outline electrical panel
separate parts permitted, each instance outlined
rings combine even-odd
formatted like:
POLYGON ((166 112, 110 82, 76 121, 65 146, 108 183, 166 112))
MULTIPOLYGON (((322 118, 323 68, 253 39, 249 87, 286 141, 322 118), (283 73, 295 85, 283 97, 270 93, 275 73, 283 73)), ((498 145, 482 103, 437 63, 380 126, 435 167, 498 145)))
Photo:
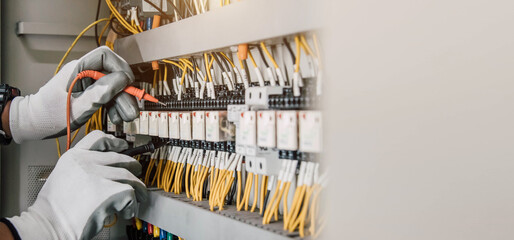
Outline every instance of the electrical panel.
MULTIPOLYGON (((217 20, 203 15, 211 5, 203 6, 201 1, 191 1, 191 5, 178 0, 176 6, 167 4, 163 1, 128 1, 124 9, 137 9, 130 17, 137 16, 141 33, 129 33, 131 29, 124 30, 130 36, 119 39, 114 48, 122 57, 126 57, 136 76, 135 85, 156 97, 160 103, 139 100, 141 111, 138 119, 123 126, 123 133, 112 127, 108 129, 137 145, 141 139, 166 142, 165 146, 148 155, 138 157, 143 166, 144 182, 150 187, 161 189, 160 197, 175 199, 203 206, 209 211, 219 211, 222 217, 244 223, 254 221, 251 225, 258 226, 260 233, 269 235, 277 239, 312 237, 318 234, 323 212, 320 208, 318 199, 327 179, 323 164, 320 158, 323 150, 322 136, 322 113, 319 109, 319 101, 322 96, 322 53, 315 29, 307 29, 309 24, 299 26, 298 30, 289 30, 260 37, 256 31, 244 45, 237 41, 223 45, 211 43, 208 39, 192 39, 179 49, 174 48, 174 42, 170 40, 158 51, 140 43, 139 35, 155 37, 145 39, 158 42, 168 37, 181 37, 179 32, 170 33, 162 29, 181 29, 189 24, 181 19, 191 17, 193 21, 203 21, 206 26, 217 20), (138 44, 140 55, 128 54, 133 44, 138 44), (169 16, 154 17, 159 11, 156 6, 169 16), (236 211, 223 211, 230 208, 236 211)), ((169 223, 157 222, 148 216, 142 216, 143 223, 171 232, 180 231, 169 223)), ((265 3, 246 1, 233 3, 222 1, 222 5, 260 6, 265 3)), ((220 14, 232 14, 232 8, 220 8, 220 14)), ((269 3, 290 12, 281 3, 269 1, 269 3)), ((311 4, 301 0, 297 4, 311 4)), ((159 209, 155 209, 155 214, 162 214, 159 209)), ((137 30, 138 25, 133 22, 133 28, 137 30)), ((152 211, 155 206, 146 206, 152 211)), ((218 221, 229 221, 221 217, 218 221)), ((219 38, 230 37, 221 34, 219 38)), ((198 29, 202 26, 189 26, 198 29)))

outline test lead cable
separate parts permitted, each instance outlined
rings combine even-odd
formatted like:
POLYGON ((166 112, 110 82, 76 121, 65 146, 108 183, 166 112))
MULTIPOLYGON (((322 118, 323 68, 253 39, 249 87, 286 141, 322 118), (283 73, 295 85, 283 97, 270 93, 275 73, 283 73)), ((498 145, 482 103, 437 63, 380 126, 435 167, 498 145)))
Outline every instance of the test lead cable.
MULTIPOLYGON (((87 71, 80 72, 72 82, 69 88, 67 98, 67 146, 66 150, 69 150, 71 143, 71 98, 72 90, 77 81, 84 78, 88 77, 97 80, 106 75, 105 74, 97 71, 89 70, 85 70, 87 71)), ((131 95, 136 96, 139 100, 144 99, 151 102, 158 103, 165 106, 165 104, 159 101, 159 100, 148 94, 143 90, 137 88, 133 86, 127 86, 123 91, 131 95)))

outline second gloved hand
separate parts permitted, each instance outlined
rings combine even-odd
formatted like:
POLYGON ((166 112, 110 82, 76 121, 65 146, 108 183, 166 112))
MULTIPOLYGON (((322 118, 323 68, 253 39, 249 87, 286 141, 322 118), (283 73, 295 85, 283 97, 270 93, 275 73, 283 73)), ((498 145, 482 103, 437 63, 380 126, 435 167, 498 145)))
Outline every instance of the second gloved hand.
POLYGON ((35 94, 23 97, 17 97, 11 102, 9 122, 13 139, 18 143, 28 140, 35 140, 46 139, 66 135, 66 100, 69 87, 77 74, 85 70, 94 70, 104 72, 108 74, 94 82, 90 79, 85 79, 76 83, 74 87, 71 102, 71 129, 75 130, 81 126, 103 105, 114 99, 114 106, 109 109, 109 116, 113 122, 132 121, 137 117, 139 112, 136 99, 132 96, 122 91, 126 86, 134 81, 134 76, 128 64, 120 57, 106 47, 100 47, 87 54, 78 60, 74 60, 67 64, 44 86, 35 94))
POLYGON ((146 187, 134 174, 140 174, 142 169, 138 161, 128 156, 116 153, 127 149, 128 145, 125 141, 99 131, 93 131, 85 137, 61 157, 40 192, 33 206, 30 207, 18 217, 8 219, 15 227, 21 238, 25 240, 76 239, 90 239, 100 232, 104 225, 104 220, 115 213, 121 218, 128 219, 135 216, 137 208, 137 201, 145 200, 147 196, 146 187))

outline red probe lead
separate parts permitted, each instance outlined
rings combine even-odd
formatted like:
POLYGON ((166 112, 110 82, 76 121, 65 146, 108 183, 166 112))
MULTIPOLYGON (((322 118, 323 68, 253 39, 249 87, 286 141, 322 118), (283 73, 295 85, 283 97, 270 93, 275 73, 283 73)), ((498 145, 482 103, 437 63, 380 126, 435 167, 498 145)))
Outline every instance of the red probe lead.
MULTIPOLYGON (((71 106, 71 96, 72 90, 77 81, 84 78, 88 77, 94 79, 95 81, 106 75, 106 74, 96 71, 90 70, 86 70, 77 74, 76 78, 74 79, 69 88, 67 98, 67 146, 66 150, 69 150, 71 143, 71 128, 70 124, 71 106)), ((160 104, 165 106, 165 104, 161 102, 157 99, 149 94, 145 93, 145 91, 137 88, 133 86, 127 86, 123 91, 138 98, 139 100, 144 99, 148 101, 160 104)))
MULTIPOLYGON (((131 86, 127 86, 123 91, 138 98, 139 100, 144 99, 151 102, 158 103, 165 106, 165 104, 161 102, 157 99, 149 94, 145 93, 145 90, 136 88, 137 87, 131 86)), ((90 70, 86 70, 84 71, 79 73, 77 76, 78 79, 82 79, 88 77, 94 79, 95 81, 102 77, 106 75, 106 74, 96 71, 90 70)))

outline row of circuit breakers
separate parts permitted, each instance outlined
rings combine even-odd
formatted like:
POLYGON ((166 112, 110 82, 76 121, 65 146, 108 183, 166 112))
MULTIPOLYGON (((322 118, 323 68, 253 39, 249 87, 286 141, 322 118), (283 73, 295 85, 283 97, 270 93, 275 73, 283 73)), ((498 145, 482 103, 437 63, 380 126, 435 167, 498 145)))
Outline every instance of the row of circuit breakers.
POLYGON ((141 111, 139 118, 132 122, 124 123, 123 129, 117 129, 115 125, 108 121, 107 132, 123 131, 128 141, 135 142, 137 135, 145 135, 173 140, 177 143, 186 143, 193 147, 200 148, 200 144, 214 146, 218 143, 230 143, 233 147, 226 150, 245 155, 248 161, 257 161, 253 166, 260 166, 254 171, 259 174, 278 174, 280 166, 278 161, 271 161, 279 158, 278 152, 286 154, 292 152, 296 153, 301 153, 305 155, 321 153, 322 149, 322 118, 321 111, 273 110, 249 110, 252 106, 244 105, 229 105, 226 111, 141 111))

